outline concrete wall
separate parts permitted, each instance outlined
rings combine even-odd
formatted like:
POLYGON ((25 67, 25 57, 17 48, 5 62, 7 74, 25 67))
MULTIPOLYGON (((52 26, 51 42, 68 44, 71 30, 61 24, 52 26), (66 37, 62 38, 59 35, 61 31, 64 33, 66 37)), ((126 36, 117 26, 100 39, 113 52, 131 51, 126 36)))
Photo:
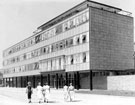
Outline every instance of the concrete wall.
POLYGON ((107 77, 107 89, 110 90, 122 90, 131 91, 135 91, 135 75, 127 75, 125 76, 111 76, 107 77))
POLYGON ((133 69, 133 27, 133 18, 131 17, 121 15, 103 10, 98 9, 94 8, 91 8, 90 11, 90 41, 89 39, 90 45, 90 61, 91 65, 90 67, 91 69, 104 70, 116 70, 133 69))
MULTIPOLYGON (((93 79, 93 89, 100 89, 107 90, 107 77, 105 76, 94 76, 93 79)), ((88 73, 84 73, 80 74, 80 88, 83 89, 89 89, 90 87, 90 80, 89 71, 88 73)))

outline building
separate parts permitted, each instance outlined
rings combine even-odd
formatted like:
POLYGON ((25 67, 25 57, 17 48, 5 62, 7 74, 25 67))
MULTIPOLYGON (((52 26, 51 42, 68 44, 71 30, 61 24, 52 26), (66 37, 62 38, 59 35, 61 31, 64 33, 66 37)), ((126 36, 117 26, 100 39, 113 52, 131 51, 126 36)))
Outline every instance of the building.
POLYGON ((0 69, 0 87, 3 86, 3 72, 2 74, 3 70, 0 69))
POLYGON ((3 51, 3 55, 4 61, 3 60, 4 77, 4 81, 11 87, 25 87, 28 81, 32 82, 33 87, 36 87, 38 82, 41 82, 42 86, 47 81, 52 88, 62 88, 65 83, 70 84, 68 83, 72 82, 76 89, 94 89, 107 89, 107 76, 118 75, 122 75, 122 74, 132 70, 134 68, 133 55, 133 18, 130 12, 123 11, 122 9, 104 4, 93 1, 87 0, 74 7, 44 24, 38 27, 32 36, 10 47, 3 51))

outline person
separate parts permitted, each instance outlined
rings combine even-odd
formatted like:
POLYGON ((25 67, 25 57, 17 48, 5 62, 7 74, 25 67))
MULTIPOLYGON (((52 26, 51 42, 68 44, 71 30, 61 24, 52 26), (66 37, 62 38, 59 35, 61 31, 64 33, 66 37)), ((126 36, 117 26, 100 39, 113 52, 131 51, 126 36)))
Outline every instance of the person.
POLYGON ((69 94, 68 93, 68 86, 65 84, 63 88, 64 94, 64 101, 67 101, 68 99, 69 94))
POLYGON ((44 87, 43 85, 44 97, 44 102, 47 102, 48 103, 50 96, 50 85, 49 87, 48 83, 45 83, 44 87))
POLYGON ((44 101, 45 103, 46 101, 45 90, 46 84, 44 84, 43 87, 43 92, 42 90, 44 101))
POLYGON ((40 82, 39 81, 37 88, 36 87, 37 93, 37 95, 39 103, 41 103, 43 96, 42 91, 43 89, 40 82))
POLYGON ((30 104, 31 102, 31 96, 33 92, 32 85, 31 87, 31 82, 28 82, 28 86, 26 87, 26 91, 29 102, 30 104))
POLYGON ((74 90, 74 85, 73 87, 72 83, 70 83, 69 89, 68 87, 70 101, 73 101, 74 97, 74 93, 75 95, 74 90))

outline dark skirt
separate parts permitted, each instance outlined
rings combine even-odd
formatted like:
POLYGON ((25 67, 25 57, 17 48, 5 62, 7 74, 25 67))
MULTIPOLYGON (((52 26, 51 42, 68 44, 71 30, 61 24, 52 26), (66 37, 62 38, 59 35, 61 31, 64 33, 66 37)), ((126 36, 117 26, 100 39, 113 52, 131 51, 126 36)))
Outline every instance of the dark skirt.
POLYGON ((32 92, 28 92, 28 99, 31 99, 32 92))

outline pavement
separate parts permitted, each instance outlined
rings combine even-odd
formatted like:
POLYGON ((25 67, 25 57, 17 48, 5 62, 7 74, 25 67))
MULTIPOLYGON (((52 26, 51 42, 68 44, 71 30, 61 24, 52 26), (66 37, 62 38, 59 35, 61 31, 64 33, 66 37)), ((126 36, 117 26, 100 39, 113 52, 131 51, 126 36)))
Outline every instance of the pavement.
POLYGON ((75 90, 75 98, 73 102, 65 102, 63 98, 63 90, 61 89, 55 90, 57 89, 51 89, 51 96, 49 102, 50 103, 43 103, 45 102, 39 103, 38 102, 36 94, 36 90, 34 89, 32 97, 32 103, 28 103, 27 96, 25 92, 27 90, 24 88, 16 88, 0 87, 0 105, 48 105, 46 104, 51 105, 88 105, 86 104, 91 105, 135 105, 135 101, 134 92, 116 91, 109 91, 97 90, 93 90, 92 92, 88 90, 75 90), (117 92, 118 94, 118 95, 116 94, 117 92))

